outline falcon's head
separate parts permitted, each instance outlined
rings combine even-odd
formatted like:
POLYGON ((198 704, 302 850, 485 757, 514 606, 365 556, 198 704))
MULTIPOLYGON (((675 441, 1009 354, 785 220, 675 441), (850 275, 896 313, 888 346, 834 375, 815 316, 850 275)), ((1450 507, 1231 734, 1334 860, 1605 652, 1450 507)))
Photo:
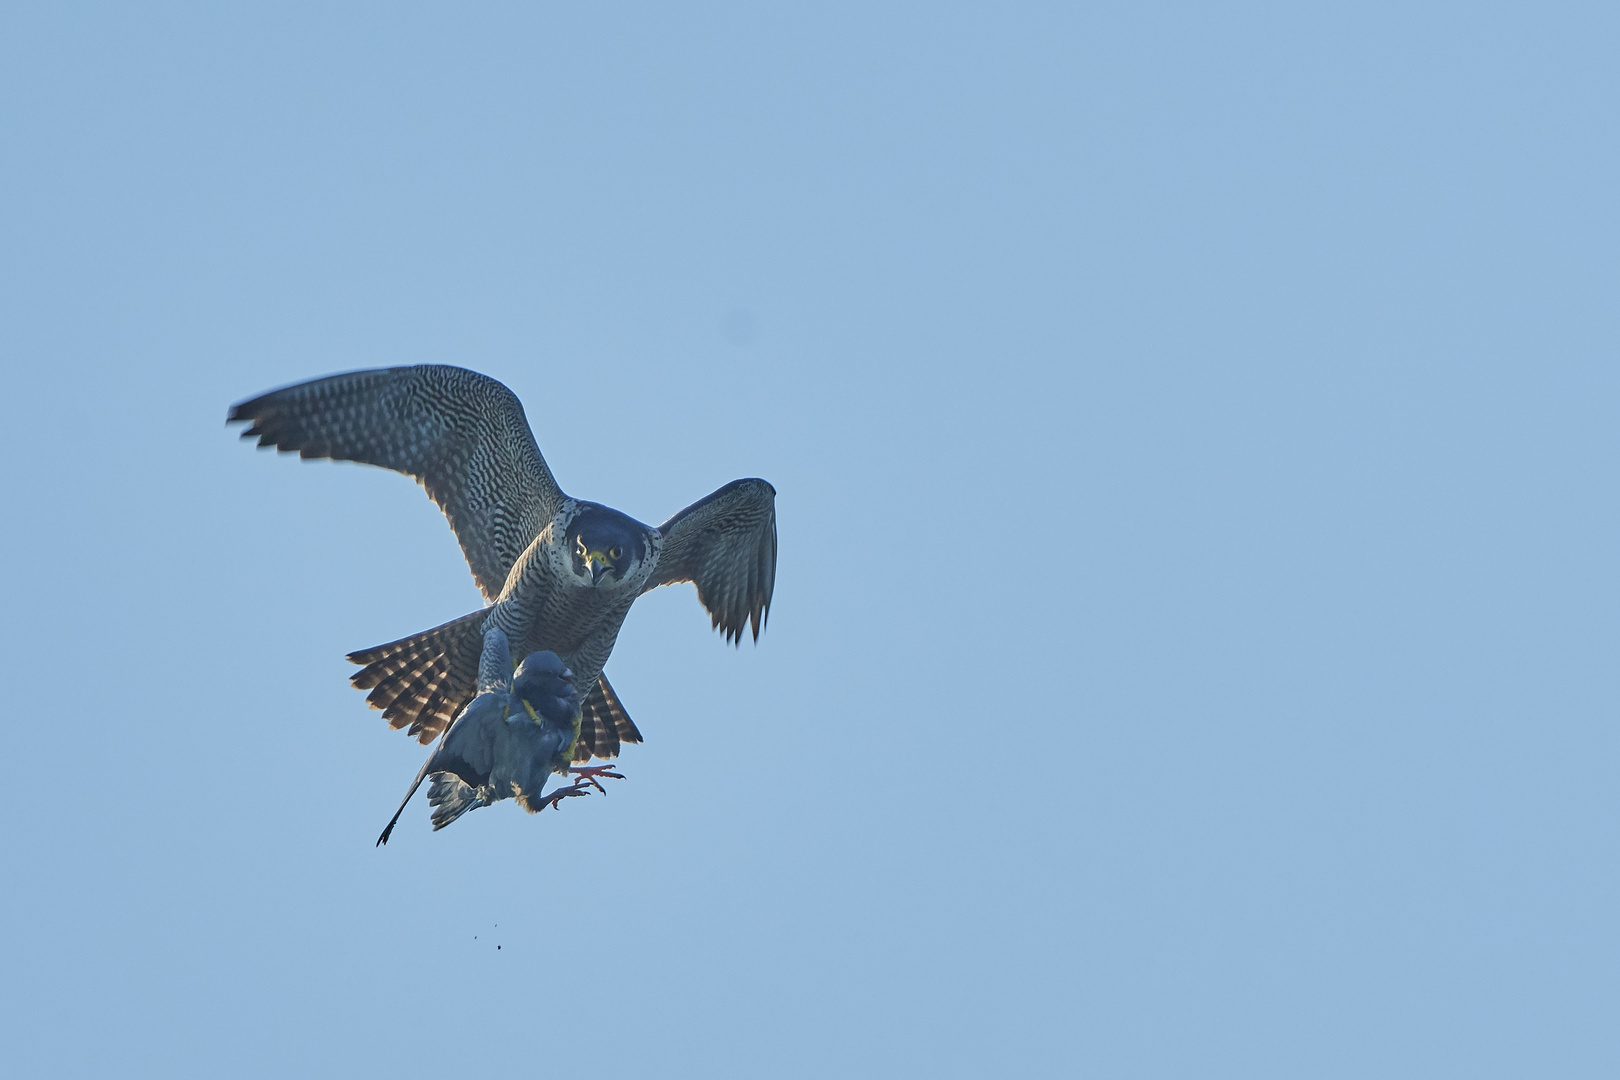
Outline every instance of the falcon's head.
POLYGON ((573 681, 573 673, 554 652, 538 651, 527 656, 516 670, 511 692, 526 705, 531 717, 537 720, 543 718, 557 724, 566 724, 580 713, 580 697, 573 681))
POLYGON ((589 505, 574 518, 568 529, 568 544, 573 572, 579 583, 595 587, 612 588, 626 582, 638 582, 644 575, 643 567, 648 553, 648 528, 628 516, 606 507, 589 505))

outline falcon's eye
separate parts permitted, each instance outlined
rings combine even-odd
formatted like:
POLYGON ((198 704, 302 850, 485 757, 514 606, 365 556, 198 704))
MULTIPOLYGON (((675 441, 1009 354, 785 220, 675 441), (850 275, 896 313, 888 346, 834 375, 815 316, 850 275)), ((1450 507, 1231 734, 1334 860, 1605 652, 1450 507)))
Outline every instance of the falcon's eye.
POLYGON ((609 552, 609 557, 615 560, 621 558, 622 551, 619 547, 613 547, 609 552))

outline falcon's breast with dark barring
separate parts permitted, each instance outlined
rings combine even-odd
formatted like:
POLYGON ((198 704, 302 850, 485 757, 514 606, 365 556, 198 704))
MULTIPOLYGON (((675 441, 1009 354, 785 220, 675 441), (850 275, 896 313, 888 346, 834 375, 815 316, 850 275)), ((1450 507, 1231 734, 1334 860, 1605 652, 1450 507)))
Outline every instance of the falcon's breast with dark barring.
POLYGON ((737 644, 748 629, 756 640, 771 608, 777 549, 773 486, 759 478, 735 480, 652 528, 614 509, 563 494, 541 455, 519 400, 504 384, 476 372, 442 364, 353 371, 289 386, 232 406, 227 419, 250 424, 241 437, 304 457, 364 462, 413 476, 444 512, 489 606, 423 632, 349 655, 362 668, 351 680, 395 728, 405 728, 425 745, 438 735, 476 691, 484 631, 502 629, 519 657, 535 651, 555 651, 572 669, 584 699, 584 719, 574 760, 615 756, 621 744, 642 738, 601 672, 634 599, 660 585, 692 581, 715 627, 737 644))

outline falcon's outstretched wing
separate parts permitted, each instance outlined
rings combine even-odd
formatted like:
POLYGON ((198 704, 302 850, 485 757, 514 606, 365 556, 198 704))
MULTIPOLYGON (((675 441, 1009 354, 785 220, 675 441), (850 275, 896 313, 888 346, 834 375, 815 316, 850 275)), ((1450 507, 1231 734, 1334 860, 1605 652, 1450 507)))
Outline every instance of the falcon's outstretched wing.
POLYGON ((750 623, 755 641, 767 619, 774 585, 777 545, 774 505, 775 489, 763 479, 737 479, 670 518, 659 529, 664 538, 660 556, 643 592, 659 586, 688 581, 695 583, 701 603, 710 614, 714 626, 724 633, 728 642, 739 643, 750 623))
POLYGON ((328 458, 373 464, 415 477, 446 515, 480 589, 491 602, 500 594, 512 564, 560 507, 563 496, 541 455, 517 397, 499 381, 462 368, 440 364, 349 372, 285 387, 232 406, 227 420, 251 423, 242 438, 257 438, 259 446, 299 452, 302 458, 328 458))

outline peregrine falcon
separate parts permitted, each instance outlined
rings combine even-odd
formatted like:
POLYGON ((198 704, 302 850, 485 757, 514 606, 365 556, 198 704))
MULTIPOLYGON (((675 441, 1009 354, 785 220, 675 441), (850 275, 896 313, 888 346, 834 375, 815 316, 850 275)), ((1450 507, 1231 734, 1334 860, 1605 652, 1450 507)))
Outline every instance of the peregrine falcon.
POLYGON ((377 847, 386 844, 403 810, 424 779, 431 776, 430 800, 434 832, 471 810, 513 797, 530 814, 601 786, 600 777, 624 778, 606 766, 577 768, 568 766, 580 730, 582 706, 572 673, 553 652, 533 652, 512 672, 508 640, 499 629, 485 633, 477 696, 458 716, 443 740, 422 767, 394 815, 377 841, 377 847), (542 794, 546 782, 552 774, 576 777, 573 785, 542 794))
POLYGON ((692 581, 713 623, 731 644, 750 629, 755 640, 768 619, 776 567, 775 489, 761 478, 735 480, 653 528, 609 507, 564 495, 544 461, 517 397, 499 381, 466 369, 440 364, 354 371, 289 386, 232 406, 226 420, 249 423, 241 437, 303 457, 365 462, 413 476, 444 513, 489 606, 415 635, 349 655, 362 668, 350 679, 390 723, 429 744, 475 694, 484 631, 501 629, 519 655, 551 650, 571 668, 584 695, 582 729, 573 760, 616 756, 622 742, 641 742, 640 734, 601 672, 634 599, 658 586, 692 581))

